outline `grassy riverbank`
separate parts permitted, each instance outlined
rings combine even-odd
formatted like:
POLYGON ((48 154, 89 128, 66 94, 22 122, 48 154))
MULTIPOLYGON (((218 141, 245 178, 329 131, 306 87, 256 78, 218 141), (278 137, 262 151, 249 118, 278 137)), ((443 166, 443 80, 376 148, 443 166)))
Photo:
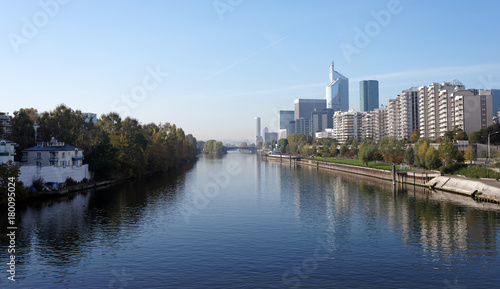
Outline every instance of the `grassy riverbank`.
MULTIPOLYGON (((336 158, 324 157, 326 158, 318 157, 311 157, 307 158, 303 158, 309 160, 322 161, 326 162, 344 164, 357 166, 374 168, 379 169, 388 170, 392 170, 392 166, 391 164, 376 162, 369 162, 367 166, 359 160, 357 159, 336 158)), ((416 170, 400 169, 399 168, 396 170, 401 171, 414 171, 416 170)))

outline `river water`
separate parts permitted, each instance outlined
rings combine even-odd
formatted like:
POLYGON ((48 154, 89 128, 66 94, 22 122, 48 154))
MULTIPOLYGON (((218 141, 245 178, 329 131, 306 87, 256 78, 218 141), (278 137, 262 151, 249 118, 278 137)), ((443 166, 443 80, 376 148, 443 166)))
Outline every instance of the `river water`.
MULTIPOLYGON (((394 188, 390 182, 306 167, 295 167, 277 162, 263 162, 255 155, 232 152, 222 157, 201 157, 194 167, 177 174, 158 175, 56 200, 46 201, 18 209, 16 282, 7 279, 7 238, 2 234, 2 288, 498 288, 500 279, 499 239, 500 235, 500 206, 476 202, 468 198, 444 193, 431 192, 411 186, 394 188)), ((0 226, 6 228, 5 217, 0 226)))

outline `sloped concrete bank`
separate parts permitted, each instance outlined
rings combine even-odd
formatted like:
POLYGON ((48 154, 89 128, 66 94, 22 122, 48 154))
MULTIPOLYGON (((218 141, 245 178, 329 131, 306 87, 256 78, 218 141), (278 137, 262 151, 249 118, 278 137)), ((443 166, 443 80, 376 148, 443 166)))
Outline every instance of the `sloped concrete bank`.
POLYGON ((500 182, 495 180, 479 180, 454 176, 437 176, 426 184, 430 188, 456 193, 468 196, 480 201, 491 202, 500 204, 500 182))
MULTIPOLYGON (((492 180, 480 180, 448 175, 442 176, 440 172, 431 171, 427 172, 397 172, 394 178, 391 171, 379 169, 342 164, 313 160, 298 159, 300 160, 290 160, 290 165, 301 165, 339 171, 361 175, 401 183, 424 187, 434 190, 439 190, 458 194, 474 198, 475 200, 500 204, 500 181, 492 180)), ((268 157, 267 160, 280 161, 285 165, 289 162, 288 158, 268 157)))

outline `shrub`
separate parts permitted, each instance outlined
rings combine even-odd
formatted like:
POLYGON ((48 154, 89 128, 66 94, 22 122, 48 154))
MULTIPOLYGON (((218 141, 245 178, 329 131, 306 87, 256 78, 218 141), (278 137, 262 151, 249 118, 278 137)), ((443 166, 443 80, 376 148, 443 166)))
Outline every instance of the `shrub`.
POLYGON ((458 171, 464 168, 466 168, 466 165, 462 163, 452 163, 446 166, 442 166, 439 168, 440 172, 444 173, 445 174, 454 174, 458 171))
POLYGON ((32 187, 33 187, 38 191, 42 191, 45 186, 45 182, 43 178, 41 176, 37 178, 33 178, 32 183, 32 187))
POLYGON ((90 181, 86 178, 83 178, 81 182, 82 183, 86 183, 90 181))
POLYGON ((72 186, 77 184, 77 182, 70 177, 67 177, 65 181, 66 186, 72 186))

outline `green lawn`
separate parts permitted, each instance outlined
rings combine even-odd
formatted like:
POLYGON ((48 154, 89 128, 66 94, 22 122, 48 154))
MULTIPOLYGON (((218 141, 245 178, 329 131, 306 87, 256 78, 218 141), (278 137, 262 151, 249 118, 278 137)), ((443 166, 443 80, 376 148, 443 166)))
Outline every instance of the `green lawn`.
MULTIPOLYGON (((358 166, 369 167, 379 169, 388 170, 392 170, 392 165, 384 163, 369 162, 367 166, 363 164, 360 160, 356 159, 331 158, 323 158, 320 157, 316 158, 304 158, 310 160, 315 160, 327 162, 345 164, 358 166)), ((403 171, 399 169, 398 169, 396 170, 401 171, 403 171)), ((404 171, 409 171, 407 170, 403 170, 404 171)))

